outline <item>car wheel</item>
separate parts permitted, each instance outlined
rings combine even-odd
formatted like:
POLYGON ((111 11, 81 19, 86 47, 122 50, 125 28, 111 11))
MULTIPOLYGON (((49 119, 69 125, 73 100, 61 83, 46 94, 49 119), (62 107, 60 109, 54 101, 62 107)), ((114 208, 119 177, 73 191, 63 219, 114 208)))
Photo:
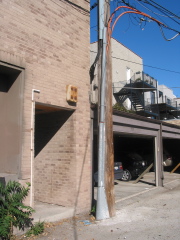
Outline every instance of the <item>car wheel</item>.
POLYGON ((130 174, 129 170, 125 169, 123 175, 122 180, 125 181, 130 181, 132 177, 131 172, 130 174))

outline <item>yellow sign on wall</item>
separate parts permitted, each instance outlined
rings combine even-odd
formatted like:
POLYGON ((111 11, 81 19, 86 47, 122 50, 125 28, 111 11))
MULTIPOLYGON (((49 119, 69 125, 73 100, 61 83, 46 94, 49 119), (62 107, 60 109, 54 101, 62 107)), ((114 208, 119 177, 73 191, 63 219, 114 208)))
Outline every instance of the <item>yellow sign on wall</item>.
POLYGON ((77 102, 77 93, 78 95, 77 87, 71 85, 67 85, 66 88, 66 97, 68 102, 77 102))

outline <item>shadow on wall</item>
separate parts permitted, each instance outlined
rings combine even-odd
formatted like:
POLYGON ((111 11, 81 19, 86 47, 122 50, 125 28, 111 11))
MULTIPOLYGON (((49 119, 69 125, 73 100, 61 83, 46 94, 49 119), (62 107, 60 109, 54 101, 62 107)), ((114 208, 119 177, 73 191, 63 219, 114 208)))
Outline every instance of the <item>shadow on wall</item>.
POLYGON ((35 139, 34 143, 35 145, 35 157, 37 156, 46 145, 59 130, 73 113, 73 111, 61 110, 53 112, 41 113, 41 111, 40 109, 36 109, 35 120, 35 139))
POLYGON ((21 71, 6 66, 0 65, 0 79, 1 77, 0 86, 0 92, 8 92, 11 87, 18 77, 20 75, 21 71))

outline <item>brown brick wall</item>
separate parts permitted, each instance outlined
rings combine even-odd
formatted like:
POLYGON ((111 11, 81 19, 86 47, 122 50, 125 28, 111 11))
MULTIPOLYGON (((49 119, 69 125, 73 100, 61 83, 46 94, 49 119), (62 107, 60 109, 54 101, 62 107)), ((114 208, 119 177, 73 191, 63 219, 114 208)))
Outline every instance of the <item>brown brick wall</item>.
POLYGON ((73 132, 74 132, 73 121, 73 114, 64 111, 56 113, 44 114, 40 114, 36 116, 36 141, 40 141, 36 145, 37 151, 35 152, 36 156, 34 166, 35 164, 35 200, 68 206, 72 206, 74 203, 74 199, 71 194, 75 195, 76 183, 76 153, 74 148, 74 144, 75 138, 73 132))
MULTIPOLYGON (((25 67, 23 95, 22 97, 23 105, 22 161, 21 168, 21 179, 26 181, 30 179, 30 144, 31 138, 30 134, 31 118, 31 96, 33 88, 41 90, 40 94, 35 94, 36 101, 47 104, 75 110, 71 116, 61 128, 35 158, 35 199, 41 200, 62 205, 72 206, 76 203, 80 212, 90 207, 91 192, 90 190, 91 168, 89 142, 90 113, 88 92, 89 88, 89 16, 81 10, 69 4, 65 1, 54 1, 46 0, 42 1, 24 0, 2 0, 0 3, 1 8, 0 19, 0 29, 1 33, 0 38, 0 60, 20 66, 25 67), (66 85, 71 84, 78 88, 78 102, 76 106, 69 105, 66 101, 66 85), (42 177, 40 180, 39 175, 40 173, 42 177)), ((86 1, 76 0, 72 1, 87 9, 90 7, 86 1)))

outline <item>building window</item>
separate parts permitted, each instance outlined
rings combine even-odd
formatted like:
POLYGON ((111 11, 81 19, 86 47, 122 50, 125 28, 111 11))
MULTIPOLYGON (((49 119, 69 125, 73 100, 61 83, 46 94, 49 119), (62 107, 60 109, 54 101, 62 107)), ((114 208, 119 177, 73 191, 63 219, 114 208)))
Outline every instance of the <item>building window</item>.
POLYGON ((126 71, 127 83, 130 83, 131 73, 130 67, 129 69, 127 66, 126 71))
POLYGON ((170 105, 171 105, 171 100, 167 98, 167 104, 170 105))
POLYGON ((159 98, 163 97, 163 92, 159 91, 159 98))

